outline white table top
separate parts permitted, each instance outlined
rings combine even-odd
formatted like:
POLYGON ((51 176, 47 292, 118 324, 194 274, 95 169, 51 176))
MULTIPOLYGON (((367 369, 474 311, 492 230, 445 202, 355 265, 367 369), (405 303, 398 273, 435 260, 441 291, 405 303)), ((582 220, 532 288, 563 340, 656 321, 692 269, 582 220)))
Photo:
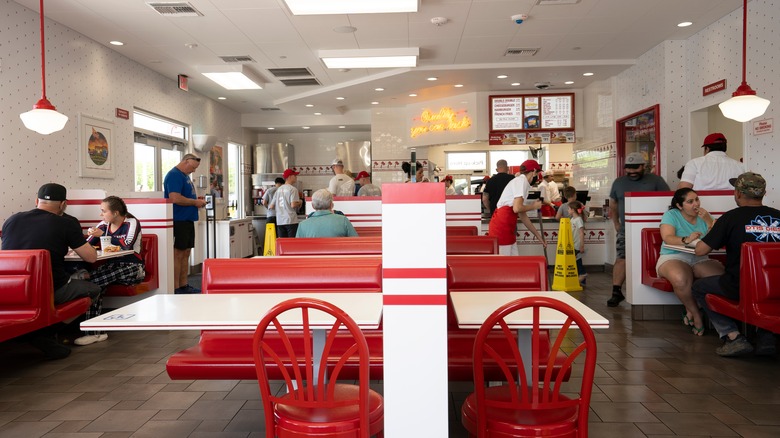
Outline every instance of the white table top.
MULTIPOLYGON (((132 250, 124 250, 113 252, 104 252, 98 249, 97 254, 97 260, 103 260, 113 258, 121 257, 129 254, 133 254, 135 252, 132 250)), ((63 259, 66 261, 81 261, 82 259, 74 250, 70 250, 63 259)))
MULTIPOLYGON (((181 295, 163 294, 153 296, 81 323, 82 330, 245 330, 255 330, 260 320, 271 307, 288 299, 308 296, 303 293, 267 293, 243 294, 203 294, 181 295)), ((333 304, 345 311, 363 329, 377 329, 381 319, 383 302, 381 293, 317 293, 310 296, 333 304)), ((330 326, 334 320, 322 312, 314 311, 310 315, 311 326, 315 328, 325 328, 330 326)), ((300 311, 295 319, 280 319, 285 327, 291 328, 300 327, 300 311)))
MULTIPOLYGON (((584 316, 593 329, 609 328, 609 321, 567 293, 558 291, 526 292, 451 292, 450 295, 458 324, 459 328, 468 329, 479 329, 490 314, 501 306, 516 299, 533 296, 538 296, 552 298, 568 304, 584 316)), ((556 310, 548 309, 542 309, 540 313, 541 323, 540 327, 544 329, 559 329, 565 321, 565 316, 556 310)), ((533 323, 530 309, 525 309, 509 314, 506 320, 513 329, 531 328, 533 323)))

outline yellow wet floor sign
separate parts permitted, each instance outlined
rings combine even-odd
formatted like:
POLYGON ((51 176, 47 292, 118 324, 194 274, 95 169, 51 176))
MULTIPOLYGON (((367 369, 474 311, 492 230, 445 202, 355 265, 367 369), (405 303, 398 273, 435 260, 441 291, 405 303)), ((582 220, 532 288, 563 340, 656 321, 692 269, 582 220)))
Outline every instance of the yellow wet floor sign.
POLYGON ((570 222, 569 218, 562 218, 560 222, 555 262, 554 275, 552 289, 558 291, 581 291, 582 289, 578 279, 578 273, 576 265, 576 259, 570 222))
POLYGON ((264 246, 263 256, 275 256, 276 234, 276 229, 274 223, 267 223, 266 226, 264 246))

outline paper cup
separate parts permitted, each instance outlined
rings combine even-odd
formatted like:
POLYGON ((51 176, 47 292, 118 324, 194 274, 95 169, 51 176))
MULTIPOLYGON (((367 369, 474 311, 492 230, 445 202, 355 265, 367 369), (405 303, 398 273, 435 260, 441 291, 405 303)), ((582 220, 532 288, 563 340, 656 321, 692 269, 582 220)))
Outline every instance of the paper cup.
POLYGON ((105 251, 108 247, 112 246, 111 240, 111 236, 102 236, 100 237, 101 251, 105 251))

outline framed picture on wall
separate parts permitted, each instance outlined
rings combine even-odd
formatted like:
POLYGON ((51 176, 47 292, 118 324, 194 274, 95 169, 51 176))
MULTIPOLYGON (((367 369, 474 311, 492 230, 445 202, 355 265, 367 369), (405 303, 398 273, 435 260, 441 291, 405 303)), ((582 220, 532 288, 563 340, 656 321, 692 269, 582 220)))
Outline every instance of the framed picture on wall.
POLYGON ((105 178, 113 179, 115 175, 115 161, 117 149, 113 138, 114 124, 110 121, 82 114, 79 114, 78 123, 79 177, 105 178))

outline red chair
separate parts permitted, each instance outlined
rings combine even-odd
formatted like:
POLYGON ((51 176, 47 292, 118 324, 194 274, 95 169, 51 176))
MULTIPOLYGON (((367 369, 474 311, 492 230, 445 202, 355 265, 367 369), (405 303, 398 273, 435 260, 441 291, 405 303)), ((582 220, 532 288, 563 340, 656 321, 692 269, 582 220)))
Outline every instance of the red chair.
POLYGON ((253 352, 265 416, 266 437, 368 437, 374 435, 383 436, 383 398, 369 387, 369 351, 364 335, 353 319, 336 306, 314 298, 296 298, 279 303, 265 315, 258 325, 253 338, 253 352), (311 311, 321 311, 335 318, 333 324, 326 329, 321 365, 315 369, 313 354, 314 337, 312 330, 322 328, 311 326, 311 311), (278 395, 271 391, 265 364, 274 365, 283 373, 286 393, 278 395), (342 366, 351 361, 360 361, 358 385, 337 383, 342 366), (299 311, 302 324, 292 329, 285 328, 280 321, 295 315, 299 311), (286 351, 280 355, 275 352, 271 345, 278 347, 281 342, 286 351), (265 341, 266 335, 273 339, 273 343, 265 341))
POLYGON ((596 344, 592 329, 578 312, 566 304, 556 300, 543 297, 530 297, 513 301, 499 308, 483 323, 476 336, 474 347, 474 380, 475 392, 468 396, 462 407, 462 423, 473 437, 587 437, 588 414, 596 361, 596 344), (533 313, 531 368, 530 381, 525 375, 523 361, 529 359, 521 357, 514 331, 507 324, 504 317, 520 309, 531 308, 533 313), (540 355, 536 353, 540 347, 540 308, 550 308, 566 314, 567 319, 552 343, 547 366, 547 372, 539 377, 540 355), (505 385, 486 387, 483 372, 484 361, 493 361, 503 369, 505 385), (574 392, 572 387, 564 388, 564 376, 570 372, 576 359, 582 364, 583 370, 578 397, 563 395, 574 392), (553 362, 564 342, 570 343, 581 337, 585 339, 568 354, 560 372, 553 374, 553 362), (501 349, 511 351, 511 357, 498 355, 494 341, 488 342, 488 337, 493 329, 499 329, 503 334, 501 349), (582 335, 570 331, 575 323, 582 335), (585 352, 583 364, 581 356, 585 352))

